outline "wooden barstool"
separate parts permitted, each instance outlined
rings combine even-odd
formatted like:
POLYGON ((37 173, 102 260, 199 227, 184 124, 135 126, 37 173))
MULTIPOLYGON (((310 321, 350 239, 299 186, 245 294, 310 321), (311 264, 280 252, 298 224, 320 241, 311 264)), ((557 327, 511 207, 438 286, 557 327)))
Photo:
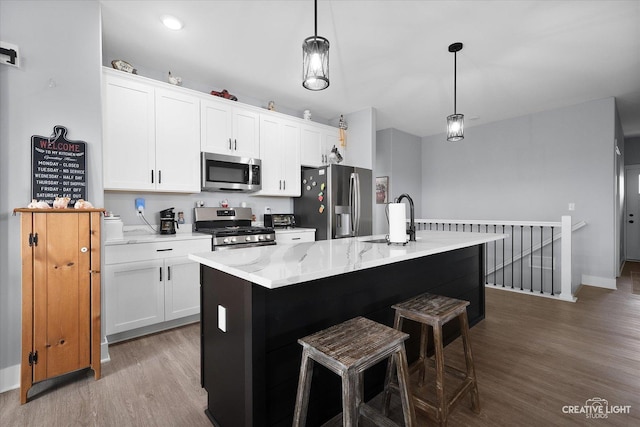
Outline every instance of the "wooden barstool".
MULTIPOLYGON (((413 400, 416 407, 425 412, 440 425, 446 425, 449 413, 464 395, 470 392, 472 410, 477 413, 480 411, 479 397, 469 335, 469 329, 466 308, 470 302, 426 293, 392 306, 395 311, 394 327, 398 330, 402 330, 403 319, 409 319, 421 324, 420 352, 418 360, 412 364, 410 371, 419 371, 419 386, 424 385, 426 366, 428 362, 435 367, 436 405, 431 404, 414 393, 413 400), (466 371, 464 371, 445 365, 443 348, 442 325, 458 317, 465 356, 466 371), (462 382, 448 400, 445 397, 444 376, 445 370, 461 378, 462 382), (427 356, 428 326, 432 326, 434 343, 434 365, 427 356)), ((392 378, 392 373, 395 368, 391 360, 388 365, 384 396, 383 412, 386 416, 389 407, 391 390, 397 387, 392 378)))
POLYGON ((362 317, 357 317, 298 340, 303 347, 302 357, 293 424, 294 427, 305 426, 314 361, 320 363, 341 377, 342 381, 343 427, 357 426, 360 414, 376 421, 376 425, 393 426, 393 422, 362 401, 363 371, 388 357, 394 360, 394 366, 398 366, 397 376, 404 416, 405 426, 417 426, 412 399, 409 394, 408 381, 409 377, 404 342, 410 335, 362 317))

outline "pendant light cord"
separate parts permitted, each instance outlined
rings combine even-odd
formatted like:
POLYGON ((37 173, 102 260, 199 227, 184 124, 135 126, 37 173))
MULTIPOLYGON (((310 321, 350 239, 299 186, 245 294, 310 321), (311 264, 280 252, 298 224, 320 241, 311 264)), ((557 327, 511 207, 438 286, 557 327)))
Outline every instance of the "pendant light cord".
POLYGON ((457 52, 454 52, 454 114, 457 114, 456 101, 457 103, 457 52))
POLYGON ((314 38, 317 39, 317 0, 314 0, 314 38))

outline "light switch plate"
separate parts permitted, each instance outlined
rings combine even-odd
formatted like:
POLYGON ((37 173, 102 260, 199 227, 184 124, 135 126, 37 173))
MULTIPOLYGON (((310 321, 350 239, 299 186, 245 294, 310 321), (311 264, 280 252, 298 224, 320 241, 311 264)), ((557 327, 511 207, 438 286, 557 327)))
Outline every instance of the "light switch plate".
POLYGON ((227 332, 226 311, 226 307, 222 306, 223 305, 218 305, 218 328, 223 332, 227 332))

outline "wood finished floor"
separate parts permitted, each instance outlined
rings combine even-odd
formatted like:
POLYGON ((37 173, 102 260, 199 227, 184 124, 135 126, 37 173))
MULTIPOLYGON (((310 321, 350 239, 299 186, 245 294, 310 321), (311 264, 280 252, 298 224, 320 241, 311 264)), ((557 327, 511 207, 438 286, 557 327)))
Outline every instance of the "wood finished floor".
MULTIPOLYGON (((487 289, 487 318, 471 329, 471 335, 482 409, 479 415, 472 412, 467 398, 454 409, 449 421, 450 426, 623 426, 640 425, 640 295, 633 294, 632 271, 636 280, 640 280, 640 263, 627 263, 615 291, 589 287, 581 287, 576 304, 487 289), (563 414, 563 406, 581 406, 594 397, 606 399, 610 405, 631 405, 630 414, 609 414, 607 419, 587 419, 584 414, 563 414)), ((91 371, 71 374, 58 380, 38 384, 32 390, 39 393, 25 405, 20 405, 18 389, 0 394, 0 426, 211 426, 205 415, 206 393, 200 386, 199 353, 199 326, 197 324, 110 346, 111 362, 102 365, 103 379, 93 381, 91 371)), ((463 362, 461 344, 458 340, 446 348, 446 359, 459 367, 463 362)), ((392 398, 392 417, 401 424, 398 396, 392 398)), ((428 421, 418 413, 419 425, 429 425, 428 421)), ((380 396, 371 403, 376 407, 380 396)))

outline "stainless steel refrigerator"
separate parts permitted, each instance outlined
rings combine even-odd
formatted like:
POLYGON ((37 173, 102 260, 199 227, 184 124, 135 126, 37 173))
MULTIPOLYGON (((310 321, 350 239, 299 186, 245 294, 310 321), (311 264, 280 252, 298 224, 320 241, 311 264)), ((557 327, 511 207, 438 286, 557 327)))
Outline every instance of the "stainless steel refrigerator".
POLYGON ((358 236, 366 236, 372 234, 372 213, 373 191, 372 171, 368 169, 333 164, 314 169, 303 169, 301 197, 294 198, 294 211, 298 227, 316 228, 316 240, 322 240, 358 236))

